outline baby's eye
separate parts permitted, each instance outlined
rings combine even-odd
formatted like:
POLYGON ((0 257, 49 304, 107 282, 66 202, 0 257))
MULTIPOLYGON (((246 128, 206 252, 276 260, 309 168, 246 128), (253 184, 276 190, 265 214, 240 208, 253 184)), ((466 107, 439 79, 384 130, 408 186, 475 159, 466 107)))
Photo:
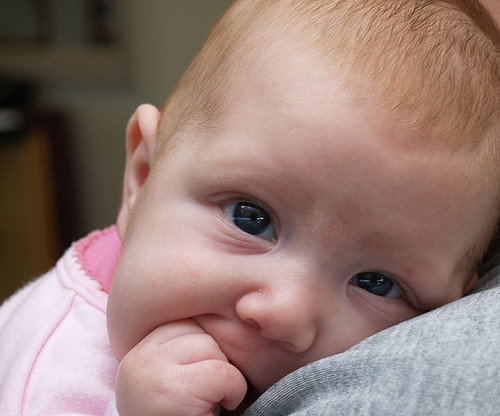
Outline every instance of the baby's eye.
POLYGON ((356 274, 356 275, 348 282, 359 287, 375 295, 392 298, 401 298, 401 292, 397 285, 390 279, 381 273, 373 272, 364 272, 356 274))
POLYGON ((275 241, 275 234, 271 219, 268 213, 264 209, 253 203, 244 201, 237 201, 235 202, 227 203, 223 205, 224 212, 228 219, 234 223, 239 228, 245 232, 265 239, 271 241, 275 241))

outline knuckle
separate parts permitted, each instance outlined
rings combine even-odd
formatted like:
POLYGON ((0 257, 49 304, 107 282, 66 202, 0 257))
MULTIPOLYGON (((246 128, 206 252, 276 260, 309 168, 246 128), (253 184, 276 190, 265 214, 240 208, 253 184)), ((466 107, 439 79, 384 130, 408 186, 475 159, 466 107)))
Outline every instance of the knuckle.
POLYGON ((207 351, 209 351, 215 353, 222 354, 222 350, 221 352, 219 345, 217 343, 210 335, 206 334, 202 334, 201 336, 202 344, 203 348, 207 351))
POLYGON ((225 385, 230 384, 233 377, 233 372, 231 367, 228 363, 224 361, 215 360, 210 362, 212 371, 214 375, 218 378, 219 382, 225 385))

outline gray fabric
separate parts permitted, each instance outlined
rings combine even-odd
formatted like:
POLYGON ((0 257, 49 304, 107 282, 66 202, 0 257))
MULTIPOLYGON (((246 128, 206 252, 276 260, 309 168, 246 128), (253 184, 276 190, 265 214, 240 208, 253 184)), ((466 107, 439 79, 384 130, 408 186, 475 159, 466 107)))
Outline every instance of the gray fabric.
POLYGON ((390 416, 427 415, 460 416, 464 415, 500 416, 500 265, 482 277, 481 283, 472 294, 457 301, 381 332, 365 340, 343 353, 313 363, 296 371, 277 383, 265 393, 245 412, 244 416, 315 415, 359 416, 370 415, 390 416))

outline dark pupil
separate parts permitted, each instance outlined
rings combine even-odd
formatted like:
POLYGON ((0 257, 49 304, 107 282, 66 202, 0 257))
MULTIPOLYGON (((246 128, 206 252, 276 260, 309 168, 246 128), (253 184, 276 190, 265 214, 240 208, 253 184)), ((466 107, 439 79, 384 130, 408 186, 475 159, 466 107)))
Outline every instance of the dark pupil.
POLYGON ((258 235, 266 229, 270 223, 270 218, 266 211, 258 206, 248 202, 240 202, 235 206, 233 216, 235 225, 246 232, 254 235, 258 235))
POLYGON ((359 287, 368 291, 373 294, 380 296, 384 296, 392 289, 393 283, 390 279, 383 275, 378 273, 360 273, 357 278, 359 287))

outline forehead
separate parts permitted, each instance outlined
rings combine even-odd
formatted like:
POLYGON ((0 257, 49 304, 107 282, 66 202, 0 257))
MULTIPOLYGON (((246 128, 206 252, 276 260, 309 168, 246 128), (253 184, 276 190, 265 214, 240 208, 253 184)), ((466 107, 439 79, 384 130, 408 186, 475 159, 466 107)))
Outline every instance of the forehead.
MULTIPOLYGON (((430 198, 444 209, 455 201, 450 199, 450 195, 474 195, 475 182, 470 168, 472 155, 439 148, 422 139, 419 134, 383 112, 373 112, 366 101, 362 101, 329 76, 321 74, 318 78, 305 80, 303 84, 293 81, 293 74, 288 74, 278 82, 258 81, 235 101, 223 119, 218 133, 201 138, 198 158, 217 172, 232 172, 233 178, 248 176, 256 182, 274 182, 277 190, 302 189, 305 200, 318 202, 318 192, 342 199, 349 195, 358 198, 360 194, 369 199, 389 187, 398 195, 398 204, 410 204, 404 198, 411 193, 422 202, 430 198)), ((436 208, 435 203, 429 213, 436 208)))
MULTIPOLYGON (((342 173, 336 169, 341 165, 346 186, 354 185, 348 179, 359 182, 360 177, 378 179, 380 186, 405 187, 412 181, 416 190, 426 177, 432 189, 441 184, 443 188, 458 194, 465 191, 476 198, 472 189, 477 181, 472 172, 473 160, 481 158, 471 152, 452 151, 446 146, 439 146, 438 140, 428 140, 424 133, 411 127, 407 120, 396 119, 393 114, 379 108, 361 92, 346 87, 342 76, 311 51, 297 51, 283 46, 278 52, 272 44, 237 76, 229 89, 226 110, 213 129, 197 131, 195 140, 187 139, 196 148, 199 159, 217 166, 217 172, 225 168, 237 175, 245 167, 253 172, 254 177, 263 179, 270 173, 276 181, 282 180, 283 189, 303 183, 305 189, 314 190, 314 183, 340 184, 334 177, 342 173)), ((366 191, 376 192, 372 184, 366 180, 366 191)))
MULTIPOLYGON (((422 243, 429 243, 429 254, 440 245, 454 245, 454 252, 466 252, 482 228, 487 204, 481 188, 475 182, 469 168, 471 155, 435 147, 428 141, 423 145, 418 133, 382 111, 373 111, 368 102, 344 87, 341 78, 332 77, 332 71, 321 69, 311 71, 310 61, 290 55, 293 65, 286 64, 290 71, 279 71, 279 61, 264 65, 258 76, 250 71, 230 97, 230 105, 215 129, 202 130, 186 139, 190 144, 182 154, 182 163, 194 167, 188 176, 205 175, 206 179, 199 183, 211 192, 244 192, 264 200, 273 207, 286 204, 290 209, 302 214, 300 221, 308 220, 319 228, 328 227, 333 231, 340 224, 354 220, 371 231, 357 238, 356 245, 369 245, 371 240, 391 248, 406 236, 422 243), (445 241, 438 234, 455 236, 456 242, 445 241), (463 230, 457 235, 457 226, 463 230), (372 224, 375 217, 379 224, 372 224)), ((431 267, 440 268, 437 260, 431 267)), ((442 262, 458 260, 442 258, 442 262)))

